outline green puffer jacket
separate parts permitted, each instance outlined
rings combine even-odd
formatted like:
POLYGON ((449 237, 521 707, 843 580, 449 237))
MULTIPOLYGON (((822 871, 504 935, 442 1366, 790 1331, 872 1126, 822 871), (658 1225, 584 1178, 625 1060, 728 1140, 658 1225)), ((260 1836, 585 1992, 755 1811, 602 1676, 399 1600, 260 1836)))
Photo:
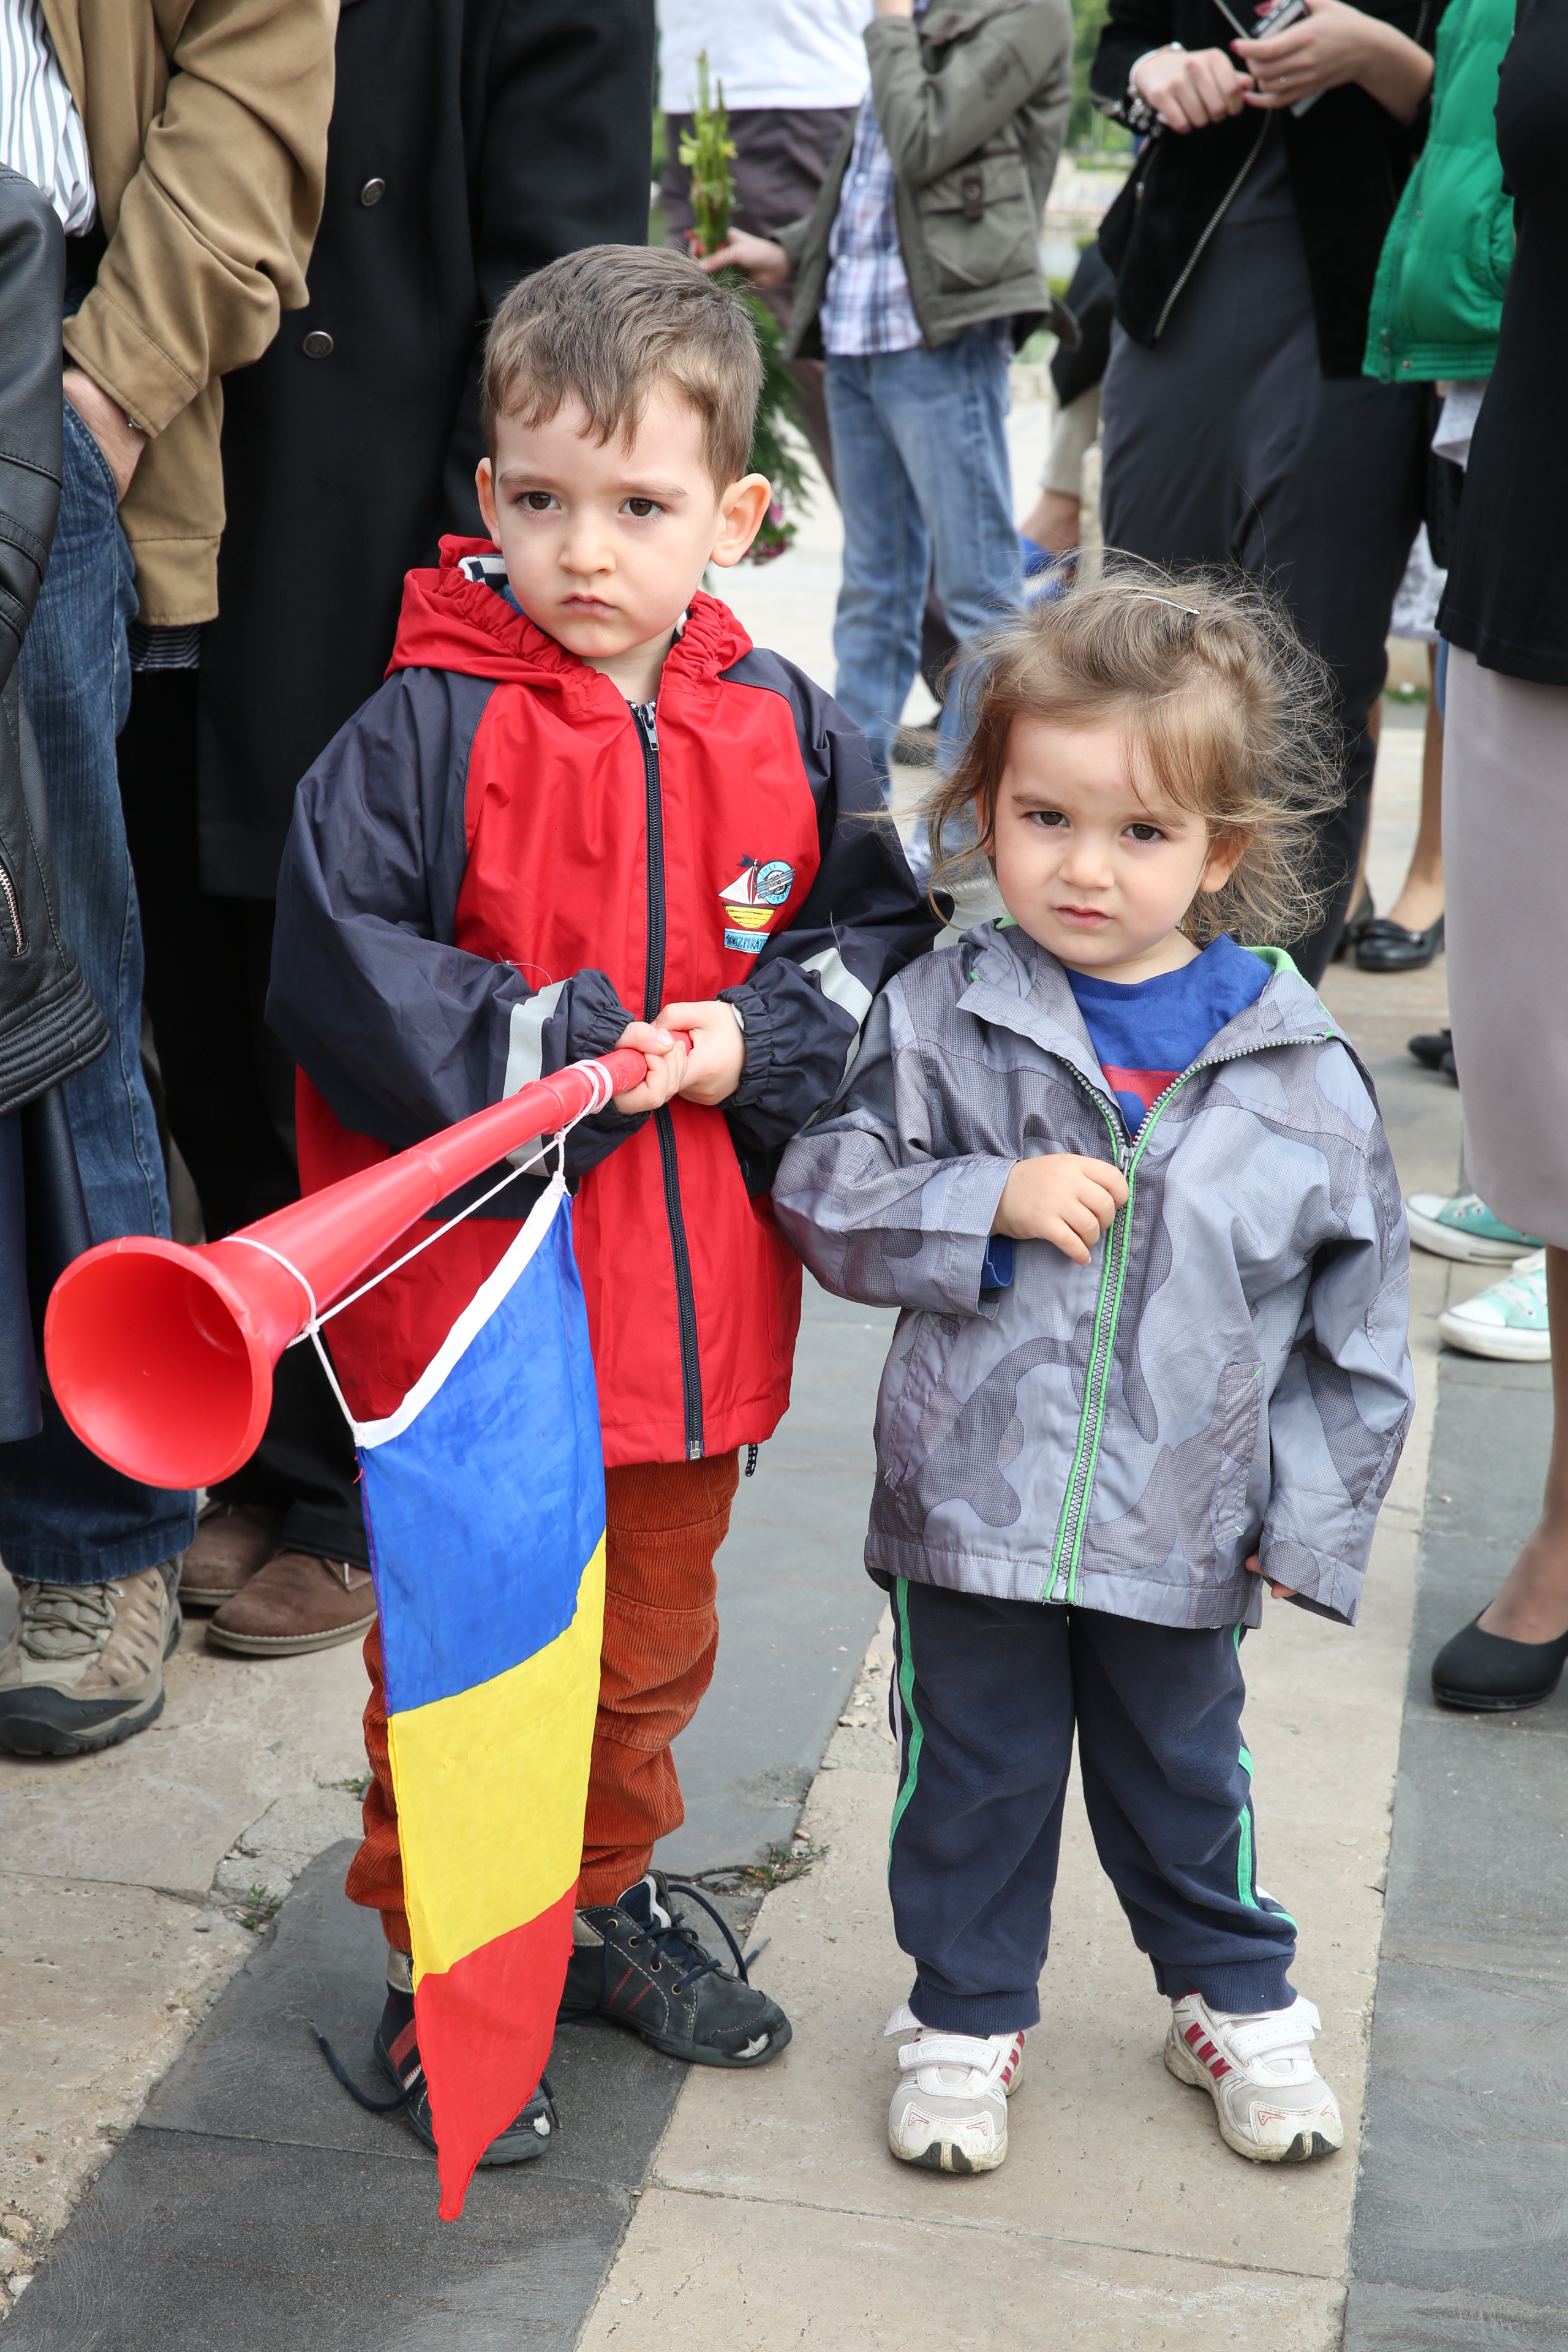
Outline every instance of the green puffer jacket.
POLYGON ((1494 366, 1502 303, 1514 247, 1513 205, 1504 192, 1494 117, 1500 66, 1514 32, 1515 0, 1452 0, 1438 28, 1430 129, 1425 148, 1406 185, 1384 242, 1370 310, 1364 373, 1385 382, 1485 379, 1494 366))
MULTIPOLYGON (((996 317, 1021 318, 1026 333, 1051 307, 1038 249, 1041 220, 1065 135, 1071 101, 1072 21, 1067 0, 935 0, 921 18, 876 17, 865 28, 873 103, 896 174, 896 226, 914 310, 928 346, 951 341, 972 324, 996 317)), ((816 321, 829 268, 829 240, 855 134, 850 124, 809 216, 773 232, 791 257, 795 292, 784 348, 787 356, 821 357, 824 349, 816 321)))

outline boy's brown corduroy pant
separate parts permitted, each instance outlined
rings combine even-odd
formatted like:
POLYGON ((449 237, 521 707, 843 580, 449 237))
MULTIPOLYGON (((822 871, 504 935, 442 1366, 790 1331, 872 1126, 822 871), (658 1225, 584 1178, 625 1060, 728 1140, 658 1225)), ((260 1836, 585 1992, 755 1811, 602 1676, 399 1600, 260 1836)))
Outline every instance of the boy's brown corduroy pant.
MULTIPOLYGON (((584 1906, 611 1902, 648 1868, 654 1843, 685 1818, 670 1745, 691 1718, 710 1681, 718 1641, 714 1559, 727 1531, 740 1472, 737 1451, 693 1463, 635 1465, 606 1471, 605 1601, 600 1692, 593 1748, 578 1901, 584 1906)), ((350 1866, 345 1890, 352 1900, 380 1911, 389 1944, 410 1951, 388 1745, 378 1624, 367 1635, 363 1652, 373 1687, 363 1715, 366 1750, 373 1778, 363 1804, 364 1840, 350 1866)))

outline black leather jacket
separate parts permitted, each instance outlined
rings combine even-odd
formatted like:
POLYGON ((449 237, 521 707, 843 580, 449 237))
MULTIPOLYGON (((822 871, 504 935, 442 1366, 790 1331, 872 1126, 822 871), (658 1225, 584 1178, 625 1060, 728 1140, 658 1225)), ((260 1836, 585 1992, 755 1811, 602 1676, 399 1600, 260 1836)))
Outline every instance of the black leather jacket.
MULTIPOLYGON (((1358 86, 1330 89, 1300 118, 1283 112, 1289 173, 1306 254, 1322 373, 1332 379, 1361 375, 1371 297, 1382 246, 1402 189, 1426 134, 1429 101, 1404 126, 1358 86)), ((1256 158, 1273 113, 1250 110, 1182 135, 1157 128, 1102 226, 1100 243, 1118 278, 1117 318, 1134 341, 1155 343, 1201 253, 1256 158)), ((1125 120, 1130 72, 1140 56, 1176 40, 1188 49, 1226 48, 1236 34, 1213 0, 1112 0, 1090 73, 1090 92, 1100 110, 1125 120)), ((1446 0, 1357 0, 1363 9, 1431 49, 1446 0)), ((1243 22, 1254 12, 1237 6, 1243 22)))
POLYGON ((58 511, 62 437, 60 320, 64 267, 63 232, 47 200, 33 184, 0 165, 0 1117, 17 1108, 93 1060, 109 1042, 108 1024, 89 993, 74 952, 62 935, 49 844, 44 780, 15 675, 21 643, 42 585, 58 511))

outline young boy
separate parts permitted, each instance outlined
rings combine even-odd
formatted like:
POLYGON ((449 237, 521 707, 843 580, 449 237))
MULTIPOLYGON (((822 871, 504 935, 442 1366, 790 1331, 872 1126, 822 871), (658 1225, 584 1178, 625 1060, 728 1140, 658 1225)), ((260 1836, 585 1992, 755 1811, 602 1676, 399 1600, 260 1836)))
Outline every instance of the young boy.
MULTIPOLYGON (((864 739, 836 705, 699 588, 705 566, 738 563, 767 509, 769 483, 746 470, 762 365, 744 305, 675 252, 599 246, 556 262, 517 288, 497 312, 486 355, 479 499, 492 541, 444 541, 439 570, 411 572, 388 678, 304 779, 280 878, 269 1021, 300 1063, 300 1165, 309 1191, 441 1129, 574 1060, 626 1043, 649 1055, 647 1079, 572 1132, 565 1152, 601 1402, 607 1492, 606 1603, 601 1685, 565 2015, 622 2021, 669 2055, 721 2066, 762 2063, 790 2038, 778 2005, 708 1957, 650 1865, 654 1843, 684 1818, 670 1748, 709 1685, 717 1644, 714 1563, 738 1481, 738 1449, 767 1438, 786 1408, 801 1278, 767 1197, 780 1150, 840 1084, 874 993, 936 930, 886 826, 864 739)), ((358 1416, 392 1411, 515 1233, 540 1185, 524 1178, 331 1324, 334 1360, 358 1416)), ((366 1741, 374 1776, 348 1894, 381 1912, 391 1950, 378 2052, 422 2137, 430 2133, 417 2053, 377 1629, 370 1633, 366 1741)), ((486 2159, 515 2162, 547 2144, 548 2117, 535 2097, 486 2159)))

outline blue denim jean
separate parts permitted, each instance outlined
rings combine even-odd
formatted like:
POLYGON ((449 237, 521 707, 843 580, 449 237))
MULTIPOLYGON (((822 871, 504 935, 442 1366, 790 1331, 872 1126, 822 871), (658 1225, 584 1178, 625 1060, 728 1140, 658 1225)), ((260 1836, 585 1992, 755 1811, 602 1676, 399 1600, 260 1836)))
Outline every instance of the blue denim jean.
MULTIPOLYGON (((1008 407, 1008 346, 989 328, 981 326, 938 348, 829 359, 825 386, 846 542, 836 624, 837 698, 864 730, 885 793, 894 737, 919 665, 921 615, 933 571, 935 593, 960 646, 994 625, 1021 600, 1021 549, 1014 521, 1005 420, 1008 407)), ((950 695, 938 739, 947 751, 959 740, 957 698, 950 695)))
MULTIPOLYGON (((118 786, 114 741, 128 715, 131 682, 126 631, 137 610, 132 560, 119 521, 116 486, 99 445, 68 401, 64 407, 63 483, 59 519, 44 588, 22 648, 18 674, 44 771, 63 925, 112 1032, 108 1049, 63 1089, 95 1243, 131 1234, 169 1235, 165 1177, 155 1118, 139 1059, 143 950, 118 786)), ((0 1448, 0 1556, 16 1578, 81 1584, 133 1573, 181 1552, 195 1532, 195 1497, 188 1492, 147 1488, 110 1469, 74 1437, 47 1395, 40 1435, 0 1448)))

